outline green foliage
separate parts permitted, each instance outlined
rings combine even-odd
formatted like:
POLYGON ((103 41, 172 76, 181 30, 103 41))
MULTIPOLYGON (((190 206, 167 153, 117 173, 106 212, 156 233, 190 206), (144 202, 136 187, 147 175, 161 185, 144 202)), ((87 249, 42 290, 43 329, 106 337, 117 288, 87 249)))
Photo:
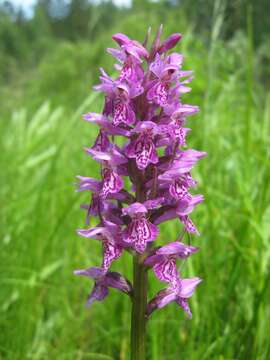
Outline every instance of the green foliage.
MULTIPOLYGON (((195 360, 226 359, 253 359, 266 360, 270 358, 269 325, 270 197, 270 165, 268 159, 270 124, 270 96, 264 75, 268 70, 268 43, 264 42, 254 53, 250 31, 248 37, 241 31, 225 42, 222 37, 225 15, 221 2, 217 2, 207 38, 197 33, 184 15, 177 10, 163 12, 159 4, 156 11, 148 14, 140 10, 122 19, 94 40, 72 42, 52 38, 37 66, 20 74, 1 91, 0 155, 0 217, 1 221, 0 284, 0 359, 9 360, 33 359, 86 360, 127 360, 129 351, 129 326, 130 306, 128 298, 112 291, 103 304, 96 304, 88 311, 83 305, 91 285, 87 279, 79 281, 71 272, 78 267, 97 265, 100 261, 100 247, 98 242, 81 240, 75 233, 75 229, 84 226, 84 214, 78 205, 89 201, 89 195, 74 193, 75 174, 98 176, 99 170, 91 159, 87 159, 81 148, 90 144, 97 133, 96 128, 80 120, 81 114, 87 111, 101 111, 102 99, 98 94, 90 92, 91 85, 97 82, 98 67, 102 66, 109 72, 114 62, 105 53, 105 47, 111 46, 110 36, 113 31, 122 31, 141 40, 149 23, 156 28, 163 18, 166 34, 180 30, 185 36, 179 48, 185 54, 185 68, 196 70, 192 93, 185 95, 186 102, 200 105, 202 111, 188 122, 193 129, 188 141, 194 148, 207 151, 210 155, 198 165, 195 176, 200 180, 200 190, 206 197, 206 202, 196 210, 194 218, 201 232, 201 237, 191 239, 202 250, 186 263, 181 270, 184 276, 198 274, 204 279, 191 303, 194 316, 192 321, 186 320, 180 309, 173 305, 154 314, 148 325, 148 360, 190 359, 195 360)), ((175 220, 168 226, 163 226, 159 243, 169 239, 175 240, 182 227, 175 220)), ((127 254, 113 266, 131 278, 131 259, 127 254)), ((1 51, 0 62, 15 61, 9 51, 1 51)), ((161 287, 151 273, 151 296, 161 287)), ((36 39, 42 43, 41 34, 36 39)))

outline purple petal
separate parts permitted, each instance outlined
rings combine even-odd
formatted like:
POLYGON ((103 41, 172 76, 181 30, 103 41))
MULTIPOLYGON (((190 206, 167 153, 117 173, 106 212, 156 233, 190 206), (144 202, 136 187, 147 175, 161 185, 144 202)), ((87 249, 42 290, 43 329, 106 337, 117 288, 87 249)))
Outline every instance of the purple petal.
POLYGON ((193 211, 194 207, 203 201, 204 199, 203 195, 198 194, 189 198, 184 198, 184 199, 179 201, 176 211, 176 213, 180 216, 184 216, 189 214, 193 211))
POLYGON ((108 271, 110 267, 112 262, 121 256, 122 252, 122 248, 118 245, 115 243, 110 242, 112 241, 107 240, 103 240, 103 258, 102 269, 103 267, 104 271, 108 271))
POLYGON ((116 272, 109 272, 106 274, 105 281, 106 285, 112 288, 118 289, 119 290, 125 293, 130 294, 131 294, 132 290, 132 286, 128 280, 126 279, 120 274, 116 272))
POLYGON ((180 33, 173 33, 175 34, 171 34, 168 38, 164 40, 159 49, 158 52, 161 54, 165 52, 166 52, 172 48, 176 46, 177 43, 181 40, 182 36, 180 33))
POLYGON ((90 306, 91 306, 94 301, 102 301, 108 294, 108 288, 100 284, 95 284, 93 289, 91 293, 88 298, 87 303, 88 308, 90 306))
POLYGON ((127 44, 131 41, 128 36, 124 35, 126 34, 119 33, 117 33, 113 35, 112 38, 115 41, 121 46, 127 44))
POLYGON ((161 76, 162 71, 165 65, 164 61, 162 59, 158 53, 157 53, 154 61, 150 64, 149 69, 157 78, 160 78, 161 76))
POLYGON ((88 190, 92 191, 97 192, 101 189, 101 182, 93 178, 80 176, 76 176, 76 177, 79 181, 79 184, 77 190, 78 192, 88 190))
POLYGON ((105 116, 97 113, 88 113, 82 116, 87 121, 92 122, 90 123, 95 123, 101 127, 103 129, 109 134, 114 135, 120 135, 128 137, 130 136, 130 132, 127 130, 123 129, 119 127, 114 126, 105 116))
POLYGON ((97 279, 101 277, 104 273, 103 269, 96 267, 91 267, 87 269, 85 269, 75 270, 74 273, 76 275, 89 277, 95 279, 97 279))
POLYGON ((181 199, 185 198, 188 193, 188 189, 187 186, 180 181, 179 180, 175 180, 169 187, 169 191, 172 197, 173 197, 178 200, 183 200, 181 199))
POLYGON ((147 213, 147 208, 142 204, 138 202, 136 202, 127 207, 122 209, 123 216, 124 215, 128 215, 132 217, 137 214, 143 214, 147 213))
POLYGON ((127 228, 124 232, 123 235, 123 239, 125 242, 133 244, 134 247, 137 252, 142 253, 143 253, 146 247, 148 241, 149 242, 154 241, 158 235, 159 231, 157 227, 144 218, 138 218, 140 219, 135 219, 129 224, 127 228))
MULTIPOLYGON (((112 234, 117 234, 121 231, 121 227, 119 225, 105 219, 103 221, 106 229, 108 229, 106 230, 112 234)), ((111 210, 110 208, 109 212, 111 210)))
POLYGON ((183 151, 181 154, 181 158, 185 158, 183 159, 188 160, 196 161, 206 156, 208 154, 205 152, 199 151, 192 149, 188 149, 190 150, 183 151))
POLYGON ((127 159, 114 145, 111 149, 106 152, 98 151, 96 151, 92 148, 87 148, 85 149, 88 154, 92 156, 94 160, 101 162, 106 161, 110 162, 110 166, 115 167, 119 165, 127 163, 127 159))
POLYGON ((136 119, 135 113, 134 112, 130 105, 128 103, 118 102, 117 102, 114 107, 113 121, 113 125, 117 126, 121 123, 123 123, 127 125, 131 125, 135 123, 136 119))
POLYGON ((143 122, 139 122, 132 131, 132 132, 136 133, 140 133, 147 130, 151 130, 155 133, 156 132, 158 132, 158 127, 154 122, 150 121, 141 121, 143 122))
POLYGON ((156 255, 151 255, 146 258, 144 262, 145 265, 148 266, 152 267, 156 264, 162 261, 163 261, 164 257, 163 255, 158 255, 154 254, 156 255))
POLYGON ((184 224, 185 227, 185 231, 189 232, 187 233, 191 233, 195 234, 200 235, 196 227, 192 221, 188 216, 179 216, 180 221, 184 224))
POLYGON ((188 304, 187 300, 182 298, 179 298, 179 296, 176 300, 177 304, 179 304, 187 314, 190 319, 192 318, 192 313, 188 304))
POLYGON ((147 134, 143 134, 135 141, 130 143, 126 148, 126 152, 127 156, 131 158, 135 158, 137 166, 140 170, 144 170, 150 163, 154 163, 154 164, 158 162, 158 158, 155 146, 153 142, 151 137, 147 134))
POLYGON ((166 258, 165 256, 164 260, 158 263, 153 266, 153 270, 155 274, 160 281, 164 281, 169 283, 172 285, 176 285, 178 282, 178 275, 175 258, 166 258))
POLYGON ((85 148, 85 151, 94 158, 93 159, 93 160, 101 162, 106 161, 111 161, 111 155, 109 153, 105 152, 97 151, 92 148, 85 148))
POLYGON ((195 278, 181 279, 181 288, 179 294, 180 297, 183 298, 187 298, 191 297, 197 285, 203 280, 197 277, 193 277, 195 278))
MULTIPOLYGON (((168 56, 167 60, 168 58, 168 63, 177 67, 178 68, 182 65, 183 59, 183 55, 178 53, 172 53, 168 56)), ((180 73, 181 75, 181 72, 180 73)))
POLYGON ((124 182, 118 174, 112 170, 108 168, 104 168, 103 171, 103 178, 102 189, 100 193, 101 198, 105 198, 111 193, 116 193, 120 191, 124 186, 124 182))
POLYGON ((93 146, 92 147, 93 150, 98 151, 107 151, 110 146, 110 142, 108 137, 106 133, 102 130, 100 130, 98 135, 93 146))
POLYGON ((106 234, 106 229, 103 227, 92 227, 94 228, 86 229, 81 229, 77 230, 77 233, 82 236, 88 238, 92 238, 101 240, 106 234))
POLYGON ((159 198, 150 200, 148 200, 144 202, 144 206, 148 209, 154 209, 160 206, 164 202, 164 198, 162 197, 159 198))
POLYGON ((152 101, 157 104, 161 106, 166 106, 168 98, 168 85, 164 82, 158 81, 155 85, 151 87, 147 94, 147 99, 150 101, 152 101))
POLYGON ((176 300, 177 296, 176 294, 172 289, 168 288, 169 289, 164 289, 160 290, 152 300, 148 303, 147 310, 147 316, 150 316, 153 311, 157 309, 161 309, 162 308, 171 302, 176 300))
POLYGON ((164 255, 168 256, 171 255, 175 255, 183 259, 187 257, 198 250, 198 248, 192 246, 186 245, 183 243, 179 242, 175 241, 177 242, 172 242, 161 247, 156 251, 156 255, 164 255))
POLYGON ((126 58, 126 54, 121 50, 113 48, 107 48, 107 52, 117 59, 118 60, 123 63, 124 62, 126 58))
POLYGON ((176 209, 174 208, 170 208, 172 209, 169 209, 160 214, 159 216, 155 217, 154 224, 158 225, 159 224, 161 223, 177 217, 179 216, 176 213, 176 209))
POLYGON ((182 104, 178 109, 174 111, 172 115, 172 119, 178 119, 180 117, 185 116, 192 115, 198 112, 199 111, 199 107, 197 106, 185 104, 182 104))

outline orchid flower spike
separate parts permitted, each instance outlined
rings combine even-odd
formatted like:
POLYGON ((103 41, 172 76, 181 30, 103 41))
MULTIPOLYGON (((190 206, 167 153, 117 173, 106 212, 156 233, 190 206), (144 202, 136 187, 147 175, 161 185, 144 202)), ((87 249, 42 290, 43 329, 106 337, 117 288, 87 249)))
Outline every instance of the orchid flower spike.
POLYGON ((83 119, 99 128, 94 143, 84 149, 87 155, 100 165, 100 178, 92 178, 91 171, 85 176, 77 176, 77 192, 90 193, 90 203, 80 206, 87 211, 87 225, 91 218, 96 218, 94 227, 77 230, 79 235, 85 238, 98 240, 102 248, 102 259, 98 267, 92 266, 87 269, 76 270, 74 274, 88 277, 95 283, 86 303, 90 305, 95 301, 101 301, 108 296, 110 287, 129 295, 132 300, 133 312, 131 328, 132 335, 131 354, 138 345, 143 350, 142 344, 137 344, 136 340, 145 338, 137 331, 145 331, 143 325, 154 311, 162 308, 171 302, 176 302, 191 318, 191 311, 188 301, 201 281, 198 277, 182 279, 183 265, 200 249, 190 244, 191 235, 200 234, 192 220, 193 211, 204 199, 203 195, 194 193, 197 183, 192 174, 193 167, 205 156, 205 152, 188 148, 188 140, 191 130, 186 124, 189 118, 200 110, 197 106, 184 103, 181 96, 190 91, 190 83, 193 78, 192 71, 183 70, 183 55, 172 51, 182 38, 181 33, 174 33, 162 41, 162 25, 150 45, 150 27, 143 44, 121 33, 112 35, 117 47, 106 50, 116 61, 117 76, 113 78, 101 68, 100 83, 93 88, 104 96, 104 106, 100 113, 89 112, 83 115, 83 119), (133 283, 120 273, 111 270, 125 251, 134 258, 134 274, 133 283), (147 276, 152 270, 156 279, 168 287, 161 290, 147 303, 147 276), (174 239, 169 239, 162 234, 160 224, 166 223, 172 219, 178 219, 178 229, 174 239))

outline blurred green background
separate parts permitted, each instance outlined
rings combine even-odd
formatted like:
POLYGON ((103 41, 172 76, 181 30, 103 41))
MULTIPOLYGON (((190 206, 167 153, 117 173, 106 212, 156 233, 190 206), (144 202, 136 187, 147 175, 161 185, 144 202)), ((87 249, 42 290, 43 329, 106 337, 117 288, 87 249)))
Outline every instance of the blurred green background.
MULTIPOLYGON (((106 52, 106 47, 112 46, 111 35, 119 31, 142 41, 149 24, 155 31, 160 23, 164 23, 164 37, 172 32, 181 32, 184 36, 178 48, 185 56, 184 69, 194 69, 193 91, 184 97, 184 102, 199 105, 201 112, 188 121, 193 130, 187 141, 191 147, 210 153, 194 170, 194 175, 200 182, 199 190, 207 199, 194 213, 193 218, 202 234, 191 241, 202 249, 186 262, 182 270, 183 276, 201 276, 204 280, 192 300, 193 319, 189 321, 175 303, 155 313, 148 325, 147 360, 270 359, 270 278, 270 187, 269 139, 270 125, 270 2, 266 0, 207 0, 135 1, 127 7, 110 2, 79 0, 38 0, 32 10, 25 5, 23 10, 8 1, 0 2, 0 242, 0 359, 9 360, 39 359, 80 360, 125 360, 129 358, 129 320, 131 307, 128 298, 112 290, 104 303, 95 303, 90 310, 83 307, 91 285, 88 279, 74 278, 72 270, 99 264, 101 258, 99 242, 77 237, 75 229, 84 226, 84 214, 78 205, 88 201, 89 194, 74 193, 75 175, 98 176, 98 167, 82 151, 83 146, 89 146, 97 133, 97 128, 81 121, 81 114, 88 111, 99 112, 102 108, 102 97, 90 89, 98 80, 98 69, 100 65, 113 74, 113 60, 106 52)), ((179 223, 174 221, 163 227, 158 244, 175 240, 181 229, 179 223)), ((122 271, 131 279, 131 259, 126 255, 113 265, 113 269, 122 271)), ((151 273, 149 296, 162 287, 151 273)))

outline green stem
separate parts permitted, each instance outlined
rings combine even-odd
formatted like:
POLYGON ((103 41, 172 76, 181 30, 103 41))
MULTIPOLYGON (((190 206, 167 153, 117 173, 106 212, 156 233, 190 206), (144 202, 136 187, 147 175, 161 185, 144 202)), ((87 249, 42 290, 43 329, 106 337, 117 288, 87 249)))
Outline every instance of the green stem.
POLYGON ((142 262, 142 259, 141 255, 135 255, 133 261, 133 301, 132 305, 131 328, 131 360, 145 360, 145 346, 146 324, 146 316, 145 316, 147 301, 147 272, 145 267, 142 262))

